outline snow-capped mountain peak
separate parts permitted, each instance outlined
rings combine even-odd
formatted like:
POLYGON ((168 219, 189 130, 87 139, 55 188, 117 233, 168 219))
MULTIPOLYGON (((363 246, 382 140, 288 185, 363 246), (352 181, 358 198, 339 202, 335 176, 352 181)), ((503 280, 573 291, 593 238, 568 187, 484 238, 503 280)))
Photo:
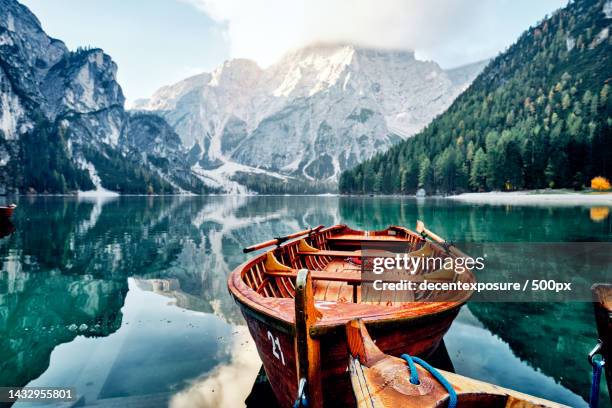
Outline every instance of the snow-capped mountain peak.
POLYGON ((330 45, 317 45, 304 48, 287 54, 269 70, 270 80, 281 83, 271 92, 276 97, 296 97, 311 96, 336 84, 347 72, 347 67, 351 64, 356 49, 349 45, 342 46, 330 45))
POLYGON ((276 63, 264 69, 251 61, 242 59, 228 60, 210 74, 203 74, 160 89, 151 98, 136 105, 139 110, 157 111, 174 127, 185 145, 190 146, 196 143, 203 149, 197 173, 213 185, 224 184, 219 180, 235 178, 236 173, 265 175, 278 182, 290 177, 304 180, 334 182, 341 171, 389 147, 400 140, 415 134, 449 106, 454 99, 471 81, 485 64, 480 63, 464 69, 461 82, 454 79, 434 61, 418 61, 412 51, 371 49, 348 44, 316 44, 289 52, 276 63))

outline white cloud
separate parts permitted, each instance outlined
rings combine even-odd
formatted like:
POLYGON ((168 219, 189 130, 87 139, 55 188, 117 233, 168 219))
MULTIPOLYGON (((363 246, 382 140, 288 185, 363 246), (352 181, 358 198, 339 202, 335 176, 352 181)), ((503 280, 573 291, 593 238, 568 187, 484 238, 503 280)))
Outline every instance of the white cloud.
POLYGON ((529 0, 492 0, 488 1, 476 0, 180 0, 190 3, 223 25, 229 40, 232 56, 250 58, 265 66, 273 62, 287 50, 315 42, 348 42, 371 47, 410 49, 416 50, 419 55, 437 60, 445 65, 456 65, 490 56, 511 44, 522 31, 549 12, 563 5, 566 0, 543 0, 536 2, 529 0))

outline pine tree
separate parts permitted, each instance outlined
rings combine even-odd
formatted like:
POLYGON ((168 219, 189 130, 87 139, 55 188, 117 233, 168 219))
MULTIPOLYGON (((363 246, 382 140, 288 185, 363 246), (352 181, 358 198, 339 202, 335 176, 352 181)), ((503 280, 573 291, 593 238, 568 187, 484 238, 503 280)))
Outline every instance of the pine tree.
POLYGON ((418 185, 419 188, 423 188, 428 189, 431 187, 432 179, 432 171, 430 159, 424 156, 421 160, 419 168, 418 185))
POLYGON ((470 186, 473 190, 480 191, 485 189, 487 185, 486 181, 487 167, 487 157, 483 149, 479 148, 475 153, 473 162, 470 174, 470 186))
POLYGON ((375 193, 381 193, 383 190, 383 172, 381 168, 374 176, 373 186, 372 188, 375 193))

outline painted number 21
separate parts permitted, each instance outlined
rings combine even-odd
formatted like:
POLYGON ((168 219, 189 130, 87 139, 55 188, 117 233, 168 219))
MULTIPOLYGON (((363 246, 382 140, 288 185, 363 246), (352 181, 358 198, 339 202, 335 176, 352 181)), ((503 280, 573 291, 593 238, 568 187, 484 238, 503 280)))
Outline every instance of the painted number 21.
POLYGON ((267 335, 268 337, 272 343, 272 352, 275 357, 281 361, 284 366, 285 364, 284 356, 283 354, 278 337, 274 337, 272 333, 268 330, 267 335))

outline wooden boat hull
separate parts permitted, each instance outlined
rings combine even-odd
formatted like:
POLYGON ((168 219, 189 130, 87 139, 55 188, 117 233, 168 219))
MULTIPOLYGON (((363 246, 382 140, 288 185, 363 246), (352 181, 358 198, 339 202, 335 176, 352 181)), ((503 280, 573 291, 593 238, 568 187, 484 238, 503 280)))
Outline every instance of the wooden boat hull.
MULTIPOLYGON (((274 393, 280 405, 286 407, 292 406, 298 395, 299 383, 304 379, 308 387, 309 399, 313 407, 356 406, 348 371, 348 349, 345 333, 345 323, 356 318, 362 318, 377 339, 377 345, 388 354, 396 356, 406 353, 427 358, 436 350, 462 305, 467 301, 472 292, 464 293, 459 296, 413 297, 406 299, 396 296, 387 298, 370 295, 360 268, 353 259, 363 260, 366 255, 360 249, 374 247, 388 254, 409 253, 413 256, 441 257, 446 256, 463 256, 458 250, 437 237, 434 243, 424 238, 430 231, 424 230, 417 233, 401 227, 390 227, 386 230, 365 232, 353 230, 343 225, 328 227, 318 227, 260 243, 243 249, 248 252, 272 246, 277 247, 258 255, 236 268, 228 278, 228 289, 240 307, 248 326, 274 393), (305 358, 306 353, 312 358, 312 365, 305 358), (310 282, 306 287, 300 277, 310 282)), ((448 275, 447 270, 429 271, 418 269, 412 273, 437 278, 448 275)), ((473 282, 475 278, 469 270, 452 278, 464 282, 473 282)))
POLYGON ((3 238, 9 235, 15 231, 15 228, 10 219, 0 218, 0 238, 3 238))
POLYGON ((7 219, 7 220, 11 218, 13 214, 14 210, 15 207, 10 206, 8 207, 0 207, 0 219, 7 219))
MULTIPOLYGON (((281 407, 290 407, 294 403, 297 393, 297 366, 295 356, 295 336, 291 327, 283 327, 276 321, 266 316, 259 315, 245 305, 241 305, 241 309, 247 323, 251 335, 254 340, 272 389, 281 407)), ((434 316, 430 315, 410 320, 373 324, 370 329, 377 340, 377 344, 385 353, 396 356, 406 353, 427 358, 436 350, 457 314, 460 306, 434 316)), ((321 374, 323 397, 323 406, 355 406, 355 401, 348 372, 348 348, 343 330, 344 326, 319 336, 323 366, 321 374)))

